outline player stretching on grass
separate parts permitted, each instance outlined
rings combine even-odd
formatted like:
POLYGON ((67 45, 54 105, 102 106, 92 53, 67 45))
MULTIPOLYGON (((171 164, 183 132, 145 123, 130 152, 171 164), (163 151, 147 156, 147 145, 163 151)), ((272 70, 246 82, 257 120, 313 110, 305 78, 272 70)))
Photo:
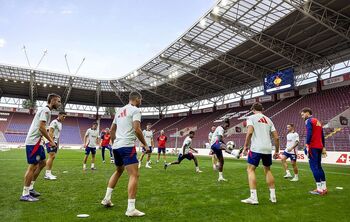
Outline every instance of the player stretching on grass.
POLYGON ((283 153, 281 159, 282 165, 286 173, 287 174, 283 177, 286 178, 292 178, 292 176, 289 170, 288 171, 287 159, 290 158, 293 167, 294 173, 294 178, 290 180, 294 182, 295 182, 299 180, 298 175, 298 170, 296 162, 297 160, 297 150, 299 143, 299 136, 297 132, 295 132, 294 128, 294 124, 288 124, 287 127, 288 134, 287 135, 287 143, 286 148, 283 153))
POLYGON ((87 130, 85 134, 84 141, 85 152, 85 156, 83 160, 83 170, 86 170, 86 163, 91 151, 92 156, 91 165, 91 170, 96 170, 94 163, 95 163, 96 147, 98 143, 98 139, 97 122, 93 122, 92 125, 92 127, 87 130))
POLYGON ((248 117, 247 122, 247 131, 246 138, 244 146, 244 154, 247 150, 250 145, 250 149, 247 160, 248 164, 247 169, 249 186, 250 188, 250 197, 244 200, 241 200, 241 202, 249 204, 258 204, 258 200, 256 188, 257 184, 255 171, 259 164, 261 159, 264 167, 264 172, 266 177, 266 181, 270 190, 270 200, 273 204, 277 202, 275 191, 275 182, 270 167, 272 164, 272 152, 271 133, 274 139, 275 147, 274 159, 277 159, 279 155, 279 139, 278 134, 275 128, 273 122, 269 118, 262 114, 263 108, 262 103, 254 103, 251 108, 251 111, 255 114, 248 117))
POLYGON ((325 140, 322 125, 316 118, 312 117, 312 110, 309 108, 303 108, 301 112, 301 117, 305 120, 306 128, 306 137, 305 152, 308 156, 309 160, 309 164, 315 180, 316 182, 316 190, 310 191, 311 194, 318 195, 323 195, 327 194, 327 190, 325 174, 322 167, 321 162, 322 157, 326 157, 327 155, 326 150, 324 146, 325 144, 325 140))
POLYGON ((61 104, 61 99, 59 95, 55 94, 49 94, 47 100, 47 106, 44 107, 38 110, 35 115, 27 135, 25 143, 26 147, 26 152, 28 167, 25 174, 24 179, 24 185, 22 195, 19 200, 24 201, 32 202, 40 200, 36 197, 40 196, 40 193, 34 190, 34 184, 39 174, 46 164, 44 147, 41 144, 41 140, 44 136, 49 142, 51 148, 55 148, 56 145, 53 139, 49 135, 46 129, 51 117, 51 110, 59 108, 61 104))
POLYGON ((211 144, 211 149, 218 159, 219 163, 218 172, 219 170, 219 176, 218 181, 227 181, 223 176, 224 157, 223 156, 222 150, 226 150, 226 145, 223 140, 224 132, 229 128, 230 124, 229 119, 225 118, 222 125, 217 127, 214 132, 212 137, 211 144))
POLYGON ((111 127, 111 140, 113 143, 113 151, 116 168, 116 170, 110 178, 108 184, 106 194, 101 204, 107 207, 113 206, 111 199, 112 192, 124 170, 125 168, 129 176, 128 191, 128 206, 125 215, 131 217, 145 216, 145 213, 138 211, 135 207, 138 179, 139 178, 137 154, 135 146, 136 138, 145 146, 146 152, 150 152, 148 145, 145 140, 140 126, 141 120, 141 113, 138 107, 141 105, 142 96, 137 92, 131 92, 129 95, 129 104, 120 109, 116 114, 111 127))
POLYGON ((57 178, 56 176, 52 175, 52 172, 51 172, 54 159, 55 159, 59 146, 59 141, 60 133, 62 129, 62 123, 65 119, 67 114, 65 112, 61 111, 58 115, 57 119, 54 120, 50 123, 49 132, 50 137, 53 138, 56 145, 53 149, 48 142, 47 144, 46 142, 46 146, 49 157, 46 164, 46 172, 44 178, 50 180, 56 180, 57 178))
POLYGON ((197 158, 190 152, 188 151, 192 150, 196 153, 198 153, 198 151, 193 148, 192 147, 192 140, 194 136, 195 132, 194 131, 190 131, 188 136, 185 139, 183 143, 183 145, 177 160, 171 163, 165 163, 164 168, 165 169, 171 165, 175 164, 179 164, 185 159, 192 160, 193 158, 196 167, 196 171, 197 173, 201 173, 203 171, 200 171, 197 158))

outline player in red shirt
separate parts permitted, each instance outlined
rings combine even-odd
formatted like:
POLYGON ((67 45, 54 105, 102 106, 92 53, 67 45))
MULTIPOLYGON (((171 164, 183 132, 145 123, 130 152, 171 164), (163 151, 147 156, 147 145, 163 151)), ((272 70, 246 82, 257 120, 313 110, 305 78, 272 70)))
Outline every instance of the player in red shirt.
POLYGON ((327 191, 325 174, 321 165, 321 161, 322 157, 326 157, 327 155, 326 150, 324 146, 325 144, 325 140, 322 125, 316 118, 312 117, 312 110, 309 108, 303 108, 301 112, 300 111, 301 116, 305 121, 306 131, 305 154, 307 154, 309 159, 309 164, 315 179, 317 189, 309 192, 312 194, 319 195, 323 195, 327 194, 327 191))
POLYGON ((110 153, 110 162, 113 163, 114 163, 113 154, 112 156, 112 151, 110 143, 110 137, 111 137, 109 128, 107 128, 103 131, 102 132, 100 138, 101 138, 101 142, 100 146, 102 149, 102 159, 104 164, 105 162, 105 149, 108 149, 110 153))
POLYGON ((166 148, 167 136, 164 135, 164 130, 161 130, 160 135, 157 139, 158 143, 158 152, 157 163, 158 163, 160 158, 160 154, 163 153, 163 159, 165 163, 166 161, 166 148))

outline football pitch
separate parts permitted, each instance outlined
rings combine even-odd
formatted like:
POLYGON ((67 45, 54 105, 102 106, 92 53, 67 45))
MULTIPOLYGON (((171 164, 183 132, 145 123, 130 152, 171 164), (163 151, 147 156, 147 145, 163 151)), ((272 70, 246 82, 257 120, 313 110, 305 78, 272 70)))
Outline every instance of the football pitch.
MULTIPOLYGON (((5 222, 14 221, 169 221, 291 221, 349 221, 348 209, 350 197, 350 167, 344 166, 324 165, 329 193, 325 196, 312 196, 307 192, 315 187, 314 180, 307 164, 299 163, 299 182, 291 182, 283 178, 284 173, 280 162, 274 162, 272 168, 276 183, 277 204, 269 203, 269 191, 266 185, 262 167, 257 168, 259 206, 255 206, 243 204, 240 200, 249 197, 249 191, 246 172, 246 162, 242 160, 235 160, 227 159, 224 168, 224 175, 228 182, 217 182, 218 173, 212 169, 211 160, 207 157, 199 157, 199 164, 203 173, 199 174, 195 173, 193 161, 184 160, 181 165, 172 165, 165 171, 162 163, 155 164, 156 155, 152 156, 152 169, 141 168, 136 208, 146 213, 146 217, 138 218, 128 218, 124 215, 127 204, 127 177, 125 173, 113 193, 112 200, 115 206, 111 208, 105 208, 100 203, 104 196, 108 180, 115 168, 113 164, 103 164, 101 160, 101 150, 97 151, 96 171, 82 171, 82 161, 84 154, 82 150, 60 150, 54 163, 53 174, 58 176, 58 180, 54 181, 43 180, 43 171, 35 185, 35 189, 42 194, 39 202, 31 203, 19 201, 23 186, 23 178, 27 164, 24 150, 13 149, 9 151, 0 152, 1 203, 0 208, 0 220, 5 222), (90 218, 77 218, 76 214, 89 214, 90 218), (343 190, 335 189, 343 186, 343 190)), ((174 160, 176 156, 170 156, 168 160, 174 160)))

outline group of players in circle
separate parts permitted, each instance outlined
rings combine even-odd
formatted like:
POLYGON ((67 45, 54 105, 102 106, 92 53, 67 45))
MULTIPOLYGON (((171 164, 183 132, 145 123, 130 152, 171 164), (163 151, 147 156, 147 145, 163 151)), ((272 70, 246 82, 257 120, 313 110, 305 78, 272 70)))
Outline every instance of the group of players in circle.
MULTIPOLYGON (((93 123, 91 128, 87 130, 84 139, 85 156, 83 162, 83 170, 86 170, 86 163, 90 154, 92 154, 91 170, 95 170, 95 162, 96 148, 100 138, 101 140, 102 158, 105 163, 105 150, 109 149, 111 162, 116 165, 116 169, 109 179, 105 196, 100 203, 108 208, 113 206, 111 199, 112 193, 122 174, 126 170, 129 177, 128 190, 128 203, 125 215, 131 217, 146 215, 135 208, 137 188, 140 168, 145 154, 147 159, 145 167, 150 169, 150 158, 154 144, 151 124, 147 124, 146 130, 141 131, 141 113, 139 108, 142 100, 141 94, 137 92, 130 92, 129 97, 129 103, 118 110, 110 128, 105 130, 99 137, 97 129, 97 123, 93 123), (143 152, 138 160, 135 144, 137 140, 141 143, 143 152)), ((252 115, 247 117, 247 131, 244 147, 235 150, 232 142, 224 142, 225 133, 230 127, 230 119, 225 119, 220 126, 212 127, 209 137, 209 146, 213 161, 213 169, 219 172, 218 182, 227 181, 223 176, 224 160, 223 150, 237 158, 243 155, 247 155, 247 168, 250 196, 240 202, 254 205, 259 203, 256 188, 256 176, 255 171, 262 159, 267 184, 270 191, 269 200, 273 203, 277 202, 275 187, 275 181, 271 171, 272 158, 276 159, 280 157, 280 144, 278 134, 271 119, 263 114, 263 106, 259 103, 254 103, 251 108, 252 115), (272 146, 271 136, 274 141, 274 146, 272 146), (274 154, 271 153, 274 147, 274 154)), ((34 190, 34 184, 42 170, 46 165, 45 179, 54 180, 58 178, 51 173, 52 164, 59 145, 59 139, 62 123, 66 117, 66 112, 60 112, 57 118, 50 123, 51 117, 51 111, 59 108, 61 104, 61 97, 56 94, 49 94, 47 100, 47 106, 37 111, 31 125, 25 142, 28 166, 24 179, 24 186, 20 201, 34 202, 39 200, 40 193, 34 190), (44 146, 46 146, 49 157, 47 162, 44 146)), ((299 113, 306 123, 306 138, 304 152, 308 156, 310 167, 316 182, 316 189, 309 192, 316 195, 326 195, 327 191, 325 175, 321 165, 321 158, 326 155, 323 130, 320 122, 312 116, 312 109, 305 108, 299 113)), ((165 149, 166 137, 163 130, 158 138, 158 163, 162 152, 165 170, 172 165, 180 164, 183 159, 194 160, 196 172, 201 173, 196 156, 192 153, 199 153, 192 146, 192 140, 196 133, 191 130, 183 143, 176 161, 170 163, 166 163, 165 149)), ((294 176, 291 181, 298 181, 298 169, 296 165, 298 147, 300 146, 299 135, 294 130, 293 124, 288 124, 287 128, 288 132, 286 148, 281 156, 282 164, 286 173, 285 178, 292 178, 287 166, 286 160, 290 158, 293 166, 294 176)))

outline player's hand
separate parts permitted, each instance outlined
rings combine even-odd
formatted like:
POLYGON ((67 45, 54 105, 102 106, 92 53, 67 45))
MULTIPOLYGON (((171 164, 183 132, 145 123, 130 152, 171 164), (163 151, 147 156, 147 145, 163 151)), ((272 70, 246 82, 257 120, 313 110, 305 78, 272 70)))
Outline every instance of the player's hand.
POLYGON ((326 148, 323 148, 322 151, 322 158, 326 158, 327 157, 327 153, 326 148))
POLYGON ((151 149, 146 145, 145 147, 146 153, 151 153, 151 149))
POLYGON ((273 156, 274 159, 278 159, 280 155, 279 152, 275 152, 273 156))
POLYGON ((243 148, 243 152, 242 152, 245 157, 247 154, 248 149, 249 148, 245 147, 243 148))
POLYGON ((51 148, 55 148, 56 147, 56 143, 55 143, 52 141, 50 141, 49 144, 51 148))

